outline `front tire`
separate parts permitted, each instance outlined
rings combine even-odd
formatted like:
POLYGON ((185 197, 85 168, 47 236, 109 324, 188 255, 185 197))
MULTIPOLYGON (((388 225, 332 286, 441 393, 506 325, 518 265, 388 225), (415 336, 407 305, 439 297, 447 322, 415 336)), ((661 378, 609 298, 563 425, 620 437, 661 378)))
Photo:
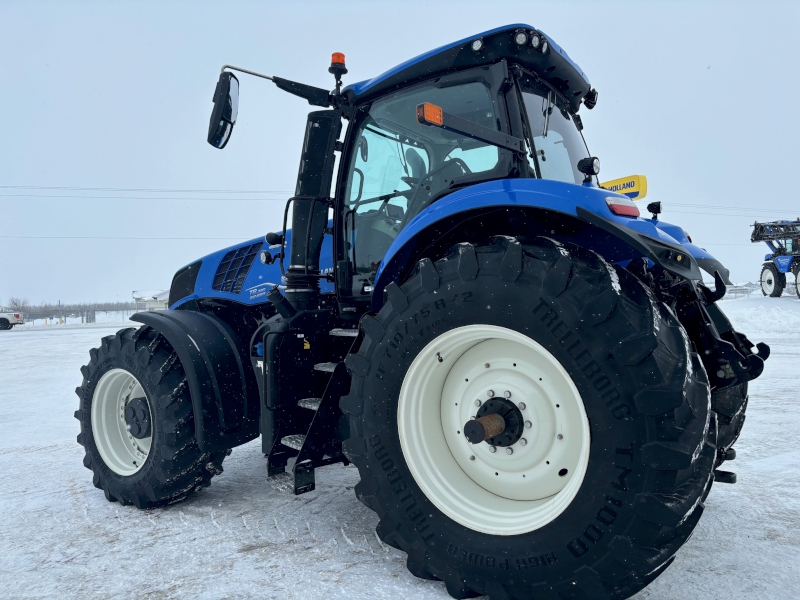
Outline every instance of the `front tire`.
POLYGON ((785 274, 778 271, 774 264, 766 262, 763 266, 760 279, 762 292, 763 296, 776 297, 780 297, 782 294, 786 285, 786 281, 785 274))
POLYGON ((93 472, 93 484, 102 490, 108 500, 145 508, 174 503, 185 498, 190 493, 209 484, 212 477, 222 472, 222 462, 227 452, 200 453, 195 437, 193 411, 185 374, 179 359, 165 338, 148 326, 137 329, 129 328, 102 339, 100 347, 90 351, 90 363, 82 368, 83 382, 76 390, 80 403, 75 415, 82 428, 77 440, 85 449, 84 465, 93 472), (125 414, 135 407, 148 427, 132 431, 125 414))
POLYGON ((706 374, 675 316, 631 274, 608 264, 594 253, 539 237, 524 245, 505 237, 480 245, 461 244, 436 263, 424 258, 406 284, 388 286, 388 302, 375 317, 362 318, 363 342, 347 362, 353 376, 351 392, 340 401, 355 434, 343 447, 361 473, 356 496, 381 517, 377 531, 383 541, 408 553, 408 568, 415 576, 442 579, 455 599, 487 594, 493 599, 580 597, 629 597, 660 574, 693 530, 703 510, 702 497, 711 484, 716 435, 706 374), (476 413, 475 400, 486 401, 488 386, 503 388, 530 424, 527 445, 511 444, 512 454, 490 451, 485 441, 472 447, 453 425, 476 413))

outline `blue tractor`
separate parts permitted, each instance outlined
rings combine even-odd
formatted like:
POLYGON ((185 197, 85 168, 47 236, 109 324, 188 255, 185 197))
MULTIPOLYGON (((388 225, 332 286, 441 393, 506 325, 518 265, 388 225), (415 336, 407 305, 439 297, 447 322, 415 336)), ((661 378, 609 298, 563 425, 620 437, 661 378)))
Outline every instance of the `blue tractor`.
POLYGON ((103 339, 82 371, 78 410, 85 465, 108 500, 143 508, 171 504, 208 484, 232 449, 260 436, 268 475, 292 478, 296 495, 315 489, 315 468, 352 462, 361 473, 355 496, 380 516, 376 532, 384 542, 407 553, 411 574, 442 582, 454 598, 627 598, 665 570, 697 524, 713 481, 735 483, 735 474, 718 468, 736 455, 732 447, 744 419, 748 381, 760 375, 770 349, 735 331, 716 302, 725 294, 727 270, 690 242, 681 227, 642 217, 630 197, 598 186, 599 161, 586 148, 579 108, 594 109, 598 96, 585 74, 551 38, 530 25, 507 25, 437 48, 366 81, 343 87, 344 55, 332 55, 333 91, 225 65, 216 87, 208 140, 217 149, 227 145, 238 114, 239 71, 264 78, 318 108, 308 114, 295 193, 287 202, 282 230, 212 253, 176 271, 166 311, 139 313, 132 318, 142 324, 103 339), (715 290, 702 285, 701 267, 714 274, 715 290))
POLYGON ((800 218, 794 221, 778 221, 761 223, 755 222, 751 236, 751 242, 765 242, 770 249, 770 253, 765 256, 760 278, 761 289, 764 296, 780 297, 787 285, 786 274, 790 273, 795 276, 794 288, 800 299, 800 218))

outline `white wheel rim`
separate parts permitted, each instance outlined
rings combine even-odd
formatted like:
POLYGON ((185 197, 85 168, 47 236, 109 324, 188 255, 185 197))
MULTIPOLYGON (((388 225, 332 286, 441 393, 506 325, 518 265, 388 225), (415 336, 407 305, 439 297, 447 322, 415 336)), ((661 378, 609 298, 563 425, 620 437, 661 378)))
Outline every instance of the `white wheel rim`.
POLYGON ((143 467, 151 448, 152 436, 141 439, 134 438, 127 429, 124 413, 126 405, 134 398, 145 398, 150 409, 149 401, 140 382, 130 373, 123 369, 111 369, 100 378, 93 394, 91 416, 92 429, 95 444, 105 464, 118 475, 127 476, 133 475, 143 467))
POLYGON ((574 499, 583 481, 588 463, 590 448, 589 424, 581 396, 568 373, 551 353, 535 341, 516 331, 491 325, 471 325, 447 331, 427 345, 414 360, 403 381, 398 404, 398 430, 403 453, 413 477, 424 493, 444 514, 470 529, 494 535, 517 535, 540 528, 558 517, 574 499), (463 425, 478 412, 474 400, 488 400, 488 389, 502 397, 507 390, 511 393, 510 400, 519 407, 524 402, 523 419, 532 423, 523 430, 524 446, 519 441, 512 446, 513 454, 509 456, 502 447, 492 454, 489 443, 470 444, 463 435, 463 425))
POLYGON ((761 282, 764 293, 768 295, 772 293, 774 290, 775 283, 773 273, 768 269, 762 270, 762 275, 761 282))

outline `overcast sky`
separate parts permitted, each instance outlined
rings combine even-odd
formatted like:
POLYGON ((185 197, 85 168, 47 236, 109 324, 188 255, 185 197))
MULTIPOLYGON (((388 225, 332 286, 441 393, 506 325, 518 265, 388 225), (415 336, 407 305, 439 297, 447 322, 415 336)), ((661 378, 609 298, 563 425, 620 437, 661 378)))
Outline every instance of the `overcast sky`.
POLYGON ((595 110, 581 110, 590 151, 601 158, 601 181, 638 172, 648 176, 650 200, 662 200, 665 219, 679 224, 731 269, 734 281, 757 280, 766 246, 749 244, 752 221, 800 217, 800 200, 796 181, 800 127, 793 104, 799 96, 800 3, 686 3, 442 2, 271 2, 48 3, 0 1, 0 115, 0 304, 17 295, 34 301, 128 300, 133 290, 166 290, 176 269, 211 251, 279 229, 284 202, 294 187, 307 103, 278 90, 270 82, 242 75, 239 119, 228 147, 220 152, 205 142, 212 95, 221 65, 227 63, 328 88, 334 83, 327 69, 333 50, 347 54, 347 84, 372 77, 423 51, 508 23, 525 22, 545 31, 580 65, 600 94, 595 110))

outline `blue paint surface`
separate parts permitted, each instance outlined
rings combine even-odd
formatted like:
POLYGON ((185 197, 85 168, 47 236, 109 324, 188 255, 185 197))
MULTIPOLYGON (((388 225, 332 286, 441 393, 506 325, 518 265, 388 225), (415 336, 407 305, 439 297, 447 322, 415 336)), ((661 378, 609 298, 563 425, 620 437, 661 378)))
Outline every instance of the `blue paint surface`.
POLYGON ((790 255, 785 255, 783 256, 778 256, 774 257, 774 261, 776 265, 781 273, 789 273, 791 269, 792 262, 794 257, 790 255))
POLYGON ((609 196, 621 196, 593 186, 587 186, 542 179, 507 179, 482 183, 455 192, 434 203, 418 215, 403 229, 390 247, 378 270, 376 277, 376 288, 382 288, 380 280, 384 269, 399 252, 423 230, 441 220, 456 214, 483 207, 520 206, 550 209, 577 217, 578 206, 646 235, 672 243, 681 244, 694 258, 713 258, 708 252, 689 242, 682 228, 666 223, 649 219, 619 216, 611 212, 604 199, 609 196))
MULTIPOLYGON (((237 248, 261 242, 263 244, 262 249, 268 249, 274 256, 280 252, 280 247, 270 247, 262 237, 247 241, 212 253, 202 258, 202 264, 196 281, 194 293, 180 300, 169 308, 174 309, 191 300, 205 298, 214 298, 231 300, 246 305, 257 305, 267 302, 266 294, 275 285, 284 285, 278 261, 270 265, 262 264, 257 256, 252 265, 239 294, 212 290, 213 281, 218 265, 226 253, 237 248)), ((320 264, 322 271, 331 270, 333 265, 331 236, 325 236, 321 254, 320 264)), ((335 289, 331 282, 320 280, 320 288, 322 292, 331 292, 335 289)), ((287 266, 291 240, 291 230, 288 230, 286 236, 286 258, 283 265, 287 266)))
MULTIPOLYGON (((577 207, 581 207, 646 235, 672 243, 680 244, 695 258, 714 258, 706 250, 690 243, 683 229, 677 225, 651 219, 617 216, 612 213, 605 202, 607 196, 618 195, 596 187, 539 179, 508 179, 482 183, 455 192, 439 200, 420 213, 403 229, 390 247, 376 274, 376 289, 382 289, 388 281, 381 281, 385 268, 394 258, 402 256, 402 249, 425 229, 448 217, 483 207, 520 206, 549 209, 577 217, 577 207)), ((212 283, 217 268, 224 255, 232 249, 260 242, 274 255, 280 251, 277 247, 270 248, 261 237, 217 251, 204 257, 193 294, 177 302, 172 308, 177 308, 190 300, 202 298, 216 298, 232 300, 247 305, 256 305, 266 302, 266 294, 273 285, 284 285, 277 261, 271 265, 262 264, 256 257, 239 294, 212 290, 212 283)), ((322 248, 320 263, 322 271, 333 272, 332 236, 326 236, 322 248)), ((321 292, 334 292, 333 284, 324 280, 320 280, 321 292)), ((789 259, 785 266, 778 264, 782 272, 788 272, 792 257, 784 257, 789 259)), ((287 256, 291 241, 291 231, 287 231, 287 256)))

